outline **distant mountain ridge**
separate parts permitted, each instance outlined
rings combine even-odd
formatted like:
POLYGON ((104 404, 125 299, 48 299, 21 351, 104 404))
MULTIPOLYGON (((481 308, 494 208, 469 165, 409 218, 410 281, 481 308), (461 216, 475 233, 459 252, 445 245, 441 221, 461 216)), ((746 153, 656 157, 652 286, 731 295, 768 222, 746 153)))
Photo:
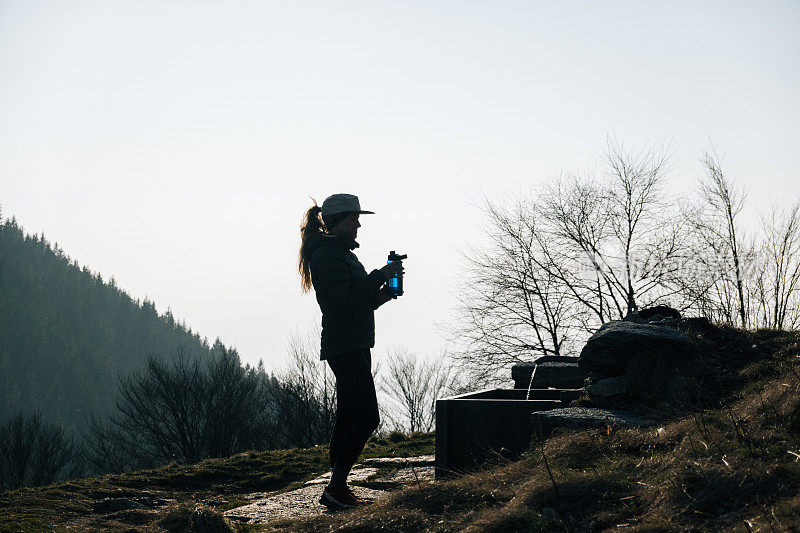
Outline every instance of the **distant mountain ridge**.
POLYGON ((43 235, 26 235, 14 218, 4 220, 0 212, 0 418, 40 410, 46 420, 60 424, 73 432, 80 429, 91 415, 104 415, 114 406, 119 376, 144 368, 148 356, 169 360, 181 354, 190 358, 207 358, 222 347, 218 340, 213 347, 183 322, 177 322, 169 311, 159 315, 153 302, 136 300, 115 284, 113 278, 108 282, 65 254, 57 245, 51 245, 43 235))

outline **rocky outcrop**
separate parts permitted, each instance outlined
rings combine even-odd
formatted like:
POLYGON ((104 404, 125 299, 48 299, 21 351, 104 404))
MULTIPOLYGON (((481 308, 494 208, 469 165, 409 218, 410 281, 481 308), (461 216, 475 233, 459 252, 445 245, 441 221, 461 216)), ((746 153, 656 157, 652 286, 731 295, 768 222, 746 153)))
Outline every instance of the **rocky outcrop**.
POLYGON ((581 352, 578 364, 584 375, 596 373, 610 377, 624 374, 631 360, 645 358, 651 361, 662 361, 673 364, 694 354, 694 347, 687 335, 671 327, 652 324, 643 324, 627 321, 613 321, 605 324, 589 339, 581 352))
POLYGON ((587 342, 580 355, 578 364, 585 377, 584 386, 586 393, 594 405, 606 406, 629 402, 633 400, 653 404, 664 402, 687 401, 692 393, 691 389, 695 380, 699 359, 698 346, 685 331, 690 330, 701 330, 709 325, 707 319, 681 319, 656 313, 647 321, 634 314, 630 320, 614 321, 603 324, 587 342))

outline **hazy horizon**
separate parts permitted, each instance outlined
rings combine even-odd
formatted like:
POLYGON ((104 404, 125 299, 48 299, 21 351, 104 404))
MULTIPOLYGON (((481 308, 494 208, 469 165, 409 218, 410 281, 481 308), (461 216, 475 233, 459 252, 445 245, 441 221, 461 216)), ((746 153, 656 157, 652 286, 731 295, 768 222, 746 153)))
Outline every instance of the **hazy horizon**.
POLYGON ((389 250, 408 253, 406 295, 377 312, 376 355, 401 342, 413 351, 434 355, 446 346, 433 325, 448 318, 458 286, 459 251, 480 241, 480 199, 525 191, 563 171, 582 171, 595 165, 610 134, 634 149, 670 141, 674 151, 671 195, 687 196, 703 173, 697 155, 713 142, 725 156, 725 171, 749 191, 747 221, 774 202, 786 207, 800 197, 800 103, 796 96, 800 83, 800 4, 728 2, 642 4, 635 2, 521 2, 440 4, 371 2, 323 3, 84 2, 68 5, 54 2, 3 1, 0 12, 0 209, 30 233, 43 233, 73 258, 139 299, 150 298, 161 314, 168 309, 202 336, 236 347, 245 362, 281 366, 290 332, 311 330, 320 321, 315 297, 301 294, 296 265, 301 217, 310 204, 338 191, 358 194, 363 207, 377 213, 362 218, 357 254, 368 270, 382 265, 389 250))

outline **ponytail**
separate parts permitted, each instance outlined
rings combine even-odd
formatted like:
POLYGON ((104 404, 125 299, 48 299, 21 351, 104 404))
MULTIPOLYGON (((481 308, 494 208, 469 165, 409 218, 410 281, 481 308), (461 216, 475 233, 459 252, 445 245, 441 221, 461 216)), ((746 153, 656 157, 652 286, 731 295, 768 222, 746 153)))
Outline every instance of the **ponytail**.
POLYGON ((318 233, 328 233, 321 216, 321 209, 314 199, 314 205, 307 210, 304 216, 301 226, 301 243, 299 255, 299 263, 298 268, 301 278, 301 289, 303 293, 307 293, 312 287, 312 282, 310 266, 310 259, 307 248, 307 243, 309 237, 318 233))

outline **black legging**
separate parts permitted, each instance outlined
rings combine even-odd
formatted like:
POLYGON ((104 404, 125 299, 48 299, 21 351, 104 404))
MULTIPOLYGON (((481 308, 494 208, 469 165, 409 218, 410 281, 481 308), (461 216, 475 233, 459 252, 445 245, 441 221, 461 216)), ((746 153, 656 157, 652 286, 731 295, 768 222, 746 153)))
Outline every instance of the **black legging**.
POLYGON ((365 446, 367 439, 378 426, 379 417, 376 393, 371 370, 371 356, 369 348, 340 355, 327 360, 336 378, 337 402, 336 420, 330 443, 330 454, 331 466, 338 463, 343 466, 352 466, 365 446))

